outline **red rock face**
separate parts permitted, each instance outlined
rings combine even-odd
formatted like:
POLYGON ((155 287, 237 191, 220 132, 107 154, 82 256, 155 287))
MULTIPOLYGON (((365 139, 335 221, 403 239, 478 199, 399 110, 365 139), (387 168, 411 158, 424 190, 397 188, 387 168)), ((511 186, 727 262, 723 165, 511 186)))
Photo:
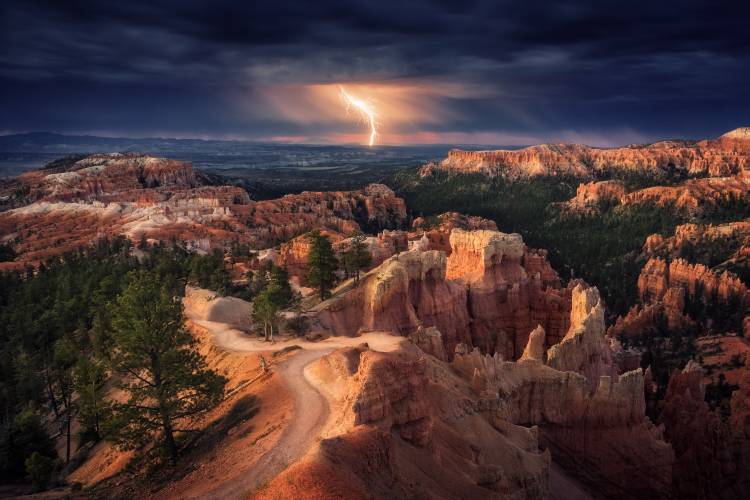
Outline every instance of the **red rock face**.
POLYGON ((742 307, 750 306, 750 291, 739 278, 728 272, 717 273, 700 264, 691 264, 683 259, 675 259, 668 264, 661 258, 652 258, 645 265, 638 279, 638 289, 643 301, 660 301, 665 300, 676 308, 684 303, 684 295, 693 296, 698 292, 709 302, 717 301, 727 303, 735 303, 742 307), (684 293, 672 290, 674 288, 683 289, 684 293))
POLYGON ((564 214, 587 214, 599 212, 602 206, 619 204, 626 191, 624 185, 618 181, 609 180, 605 181, 582 183, 577 187, 576 196, 567 202, 559 204, 560 211, 564 214))
MULTIPOLYGON (((486 413, 496 420, 506 419, 515 424, 539 426, 540 443, 552 451, 553 460, 590 484, 593 490, 607 497, 620 498, 664 498, 669 495, 672 477, 673 450, 663 439, 660 430, 652 425, 645 415, 643 372, 639 369, 614 377, 604 376, 596 383, 575 372, 555 370, 538 359, 525 359, 518 362, 503 362, 499 356, 490 357, 475 350, 467 354, 456 354, 451 366, 479 391, 486 413)), ((602 342, 600 356, 606 356, 609 348, 602 342)))
POLYGON ((173 239, 202 250, 227 247, 235 240, 261 249, 283 242, 316 228, 328 228, 344 235, 360 228, 360 224, 377 228, 399 227, 406 219, 405 203, 384 185, 370 185, 361 191, 339 192, 307 192, 274 200, 253 202, 242 188, 223 186, 201 186, 189 163, 137 155, 92 155, 62 169, 43 170, 27 173, 8 185, 14 194, 22 185, 30 193, 24 199, 16 198, 5 206, 33 201, 25 206, 0 213, 0 241, 12 243, 19 257, 15 263, 3 263, 5 267, 20 267, 90 243, 103 236, 124 235, 138 242, 142 237, 168 242, 173 239))
POLYGON ((745 180, 747 173, 730 177, 692 179, 676 186, 657 186, 638 190, 622 196, 620 200, 623 205, 639 205, 648 204, 660 207, 672 207, 692 214, 696 214, 709 208, 724 204, 746 199, 750 192, 750 188, 745 180))
POLYGON ((739 174, 749 167, 750 141, 729 136, 717 139, 696 142, 686 141, 664 141, 644 146, 638 145, 608 149, 601 149, 575 144, 548 144, 530 147, 519 150, 473 151, 451 150, 447 158, 437 165, 431 165, 424 170, 425 174, 435 168, 464 173, 479 172, 491 175, 507 175, 513 177, 566 174, 587 177, 614 169, 636 172, 679 171, 694 175, 705 174, 712 176, 723 176, 739 174))
POLYGON ((713 498, 732 497, 740 492, 736 487, 738 468, 732 453, 728 452, 732 446, 729 430, 717 413, 710 410, 704 399, 704 389, 702 385, 703 372, 697 364, 690 362, 682 372, 675 372, 670 378, 660 422, 665 428, 665 437, 673 446, 676 456, 673 480, 673 494, 680 498, 713 498))
POLYGON ((363 278, 359 289, 329 302, 318 317, 321 328, 337 335, 353 335, 362 330, 388 330, 407 336, 421 327, 436 327, 442 336, 447 355, 451 356, 458 344, 480 347, 484 352, 499 353, 507 359, 516 359, 522 355, 531 331, 539 325, 544 327, 548 346, 558 342, 568 329, 571 304, 571 288, 561 288, 559 279, 546 261, 544 253, 527 249, 520 237, 487 230, 469 231, 454 229, 450 237, 452 252, 447 258, 443 251, 417 249, 391 258, 363 278))

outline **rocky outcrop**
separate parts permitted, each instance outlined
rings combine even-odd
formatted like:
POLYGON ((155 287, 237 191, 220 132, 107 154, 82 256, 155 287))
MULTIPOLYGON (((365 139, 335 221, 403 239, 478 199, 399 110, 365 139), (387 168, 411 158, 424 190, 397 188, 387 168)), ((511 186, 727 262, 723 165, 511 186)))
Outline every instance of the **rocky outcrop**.
POLYGON ((547 364, 558 371, 573 371, 584 375, 591 386, 592 391, 596 389, 596 385, 602 376, 615 376, 617 372, 605 334, 604 309, 602 301, 596 288, 586 288, 579 283, 572 291, 571 324, 568 332, 560 342, 550 347, 547 352, 547 364))
POLYGON ((251 303, 235 297, 224 297, 217 295, 214 291, 187 286, 183 300, 184 314, 186 318, 195 322, 206 321, 223 323, 240 330, 249 332, 252 326, 251 309, 251 303))
POLYGON ((61 167, 44 169, 22 174, 19 178, 29 192, 29 198, 36 201, 60 202, 85 201, 135 201, 144 190, 153 189, 187 189, 197 187, 200 183, 193 170, 191 163, 148 156, 135 153, 94 154, 61 167))
POLYGON ((721 138, 737 140, 750 140, 750 127, 742 127, 735 129, 726 133, 721 136, 721 138))
POLYGON ((617 170, 659 176, 666 175, 670 176, 677 172, 686 175, 708 175, 716 177, 739 174, 750 166, 750 141, 745 140, 745 133, 740 131, 728 134, 716 140, 692 141, 663 141, 647 145, 634 145, 611 149, 594 148, 577 144, 546 144, 515 150, 473 151, 451 150, 446 158, 438 164, 432 164, 423 169, 423 175, 427 175, 431 170, 439 169, 462 173, 480 172, 489 175, 501 175, 513 178, 555 175, 571 175, 587 178, 617 170))
POLYGON ((540 254, 527 250, 520 235, 484 230, 470 232, 457 229, 450 234, 452 252, 447 260, 446 277, 465 286, 468 294, 468 307, 472 322, 472 345, 480 347, 485 352, 498 352, 506 359, 518 359, 528 342, 528 335, 537 325, 542 325, 547 335, 547 346, 557 343, 567 329, 570 304, 570 289, 561 289, 559 279, 547 262, 544 254, 540 254))
POLYGON ((750 221, 743 220, 715 225, 711 224, 697 224, 689 223, 680 225, 675 228, 674 234, 666 237, 658 234, 649 235, 643 247, 643 254, 650 257, 675 258, 685 257, 689 260, 696 260, 711 264, 714 271, 719 270, 742 271, 747 268, 750 257, 750 221))
POLYGON ((701 264, 691 264, 683 259, 675 259, 668 263, 663 258, 652 258, 646 263, 638 279, 638 288, 642 301, 660 301, 666 298, 668 302, 677 303, 684 300, 684 296, 677 292, 669 290, 673 288, 682 288, 686 296, 692 297, 699 293, 708 303, 734 303, 741 307, 747 307, 750 303, 750 291, 739 278, 728 272, 717 273, 701 264))
POLYGON ((481 404, 462 379, 445 363, 428 356, 409 343, 403 343, 398 351, 385 353, 373 352, 363 345, 355 349, 342 349, 320 359, 309 367, 310 376, 319 382, 330 400, 331 416, 324 437, 305 459, 296 463, 259 493, 260 498, 274 498, 298 495, 340 496, 348 498, 447 498, 540 499, 549 497, 549 453, 539 451, 536 431, 506 422, 490 422, 481 409, 481 404))
POLYGON ((597 213, 602 210, 619 204, 621 199, 627 191, 621 182, 613 180, 606 181, 594 181, 586 183, 581 183, 576 190, 576 196, 567 202, 559 204, 559 208, 563 214, 585 215, 597 213))
POLYGON ((530 333, 527 345, 518 361, 538 361, 545 362, 545 354, 544 345, 546 336, 544 330, 540 325, 530 333))
POLYGON ((358 332, 384 330, 406 335, 414 331, 420 326, 434 326, 441 332, 448 352, 461 342, 471 342, 465 287, 445 279, 446 258, 444 252, 432 251, 423 252, 411 251, 390 258, 361 279, 361 285, 352 292, 336 297, 321 305, 317 318, 321 328, 334 335, 354 335, 358 332))
POLYGON ((591 484, 602 495, 622 498, 663 497, 668 495, 671 485, 672 449, 662 438, 660 431, 645 418, 644 381, 641 369, 612 378, 606 375, 600 378, 596 392, 590 393, 590 383, 581 374, 556 370, 537 360, 526 360, 518 363, 504 361, 497 355, 490 357, 475 350, 467 354, 456 354, 452 366, 480 393, 485 413, 493 421, 507 421, 515 424, 539 426, 541 442, 550 448, 555 461, 591 484))
MULTIPOLYGON (((750 194, 750 186, 743 172, 743 176, 719 177, 691 179, 674 186, 656 186, 642 189, 623 195, 620 199, 622 205, 649 205, 664 208, 675 209, 691 215, 696 215, 717 207, 742 203, 746 203, 750 194)), ((746 163, 743 168, 750 169, 750 163, 746 163)))
POLYGON ((319 328, 332 334, 353 335, 359 331, 386 330, 408 335, 420 327, 436 327, 441 333, 449 357, 459 343, 479 347, 485 352, 498 352, 507 359, 518 359, 526 346, 530 332, 540 324, 546 332, 546 346, 554 344, 565 334, 569 325, 571 288, 562 288, 558 278, 541 253, 528 250, 519 236, 486 230, 470 231, 454 229, 450 237, 452 251, 449 257, 442 251, 415 249, 392 257, 363 277, 359 288, 322 304, 317 316, 319 328))
POLYGON ((445 351, 445 346, 442 339, 442 335, 438 329, 434 327, 429 327, 425 328, 420 325, 416 330, 408 336, 410 340, 425 353, 433 356, 442 361, 447 361, 447 355, 445 351))
POLYGON ((422 217, 418 217, 413 221, 412 226, 413 234, 417 235, 421 235, 421 241, 419 245, 422 250, 440 250, 444 251, 449 255, 451 251, 451 247, 449 239, 452 229, 461 229, 470 231, 483 229, 497 231, 497 227, 495 222, 481 217, 473 216, 469 216, 455 212, 448 212, 432 217, 426 218, 422 217))

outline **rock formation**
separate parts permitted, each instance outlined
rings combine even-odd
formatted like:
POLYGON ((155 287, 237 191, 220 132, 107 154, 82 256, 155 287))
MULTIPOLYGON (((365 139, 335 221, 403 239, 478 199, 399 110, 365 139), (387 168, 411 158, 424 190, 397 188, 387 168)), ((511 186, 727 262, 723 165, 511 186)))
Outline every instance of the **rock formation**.
POLYGON ((740 130, 726 134, 717 140, 689 141, 662 141, 647 145, 634 145, 611 149, 595 148, 577 144, 545 144, 517 150, 473 151, 451 150, 442 162, 430 165, 423 170, 423 176, 435 169, 464 173, 478 172, 490 175, 502 175, 514 178, 547 175, 572 175, 580 177, 590 177, 616 170, 653 175, 659 173, 669 174, 673 171, 682 172, 687 175, 708 175, 716 177, 738 174, 750 166, 750 143, 745 132, 740 130))
POLYGON ((325 497, 337 492, 348 498, 439 498, 540 499, 549 496, 549 454, 539 450, 536 431, 506 422, 492 422, 485 416, 481 402, 446 363, 424 356, 415 347, 405 344, 398 351, 387 353, 372 352, 366 346, 336 351, 310 366, 311 376, 322 383, 331 404, 332 416, 320 444, 306 458, 285 472, 260 493, 259 498, 285 497, 317 491, 321 484, 327 485, 319 494, 325 497))
MULTIPOLYGON (((700 178, 687 180, 680 184, 673 186, 655 186, 642 189, 623 195, 620 199, 621 205, 650 205, 662 208, 672 208, 693 215, 699 214, 707 210, 726 205, 746 202, 750 196, 750 187, 743 172, 742 176, 700 178)), ((743 167, 750 169, 750 163, 743 167)), ((748 141, 748 149, 750 149, 750 141, 748 141)))
MULTIPOLYGON (((307 279, 309 253, 311 246, 307 234, 302 234, 280 245, 278 253, 273 260, 278 265, 286 269, 289 275, 298 278, 301 284, 305 284, 307 279)), ((377 266, 393 255, 407 250, 409 245, 407 232, 396 230, 385 230, 374 236, 365 236, 363 243, 372 258, 370 265, 365 271, 377 266)), ((325 229, 321 232, 333 243, 334 250, 340 259, 342 253, 348 249, 352 242, 352 238, 348 238, 336 231, 325 229)))
POLYGON ((675 372, 670 378, 664 403, 664 407, 659 419, 664 426, 666 439, 671 443, 675 451, 676 459, 674 467, 673 490, 675 496, 681 498, 724 498, 727 494, 731 497, 741 493, 736 486, 739 471, 735 462, 736 456, 730 451, 733 445, 728 429, 717 412, 711 411, 705 400, 705 392, 702 384, 703 372, 700 365, 692 361, 681 371, 675 372))
POLYGON ((646 263, 638 279, 638 290, 643 301, 659 301, 665 299, 672 302, 684 300, 679 292, 669 291, 674 288, 681 288, 687 296, 694 296, 699 293, 707 302, 737 303, 740 307, 747 307, 750 303, 750 291, 739 278, 728 272, 717 273, 700 264, 691 264, 683 259, 675 259, 668 263, 664 260, 659 258, 652 258, 646 263))
POLYGON ((665 495, 671 487, 672 450, 645 416, 644 379, 640 369, 619 375, 612 361, 614 353, 605 338, 602 306, 597 290, 579 285, 574 289, 569 332, 561 342, 549 348, 546 355, 546 367, 541 352, 541 329, 537 328, 532 335, 521 359, 516 363, 504 361, 496 354, 493 358, 475 350, 467 354, 456 354, 452 365, 466 378, 488 403, 488 411, 496 418, 506 419, 516 424, 539 425, 543 439, 550 447, 556 460, 597 486, 598 491, 613 496, 665 495))
POLYGON ((586 183, 581 183, 577 188, 575 197, 565 203, 558 204, 563 214, 577 214, 577 215, 598 213, 603 208, 619 204, 626 191, 625 187, 621 182, 613 180, 608 180, 604 181, 594 181, 586 183))
POLYGON ((585 288, 580 283, 572 290, 571 324, 567 334, 559 343, 551 346, 547 352, 547 364, 551 367, 561 371, 572 371, 583 374, 594 389, 602 376, 615 376, 617 371, 613 363, 611 352, 605 336, 604 307, 602 301, 596 288, 585 288))
POLYGON ((226 186, 199 186, 201 180, 188 163, 134 154, 122 155, 94 155, 53 168, 26 173, 15 180, 0 195, 6 208, 16 207, 0 213, 0 232, 3 243, 10 242, 19 256, 16 263, 3 263, 20 267, 88 244, 103 236, 124 235, 136 241, 144 238, 168 242, 173 239, 198 250, 227 247, 236 240, 257 249, 275 245, 316 228, 328 228, 345 235, 363 227, 372 228, 393 228, 401 226, 406 219, 405 203, 386 186, 372 184, 361 191, 339 192, 308 192, 265 201, 253 202, 242 188, 226 186), (19 197, 15 193, 28 193, 19 197))
POLYGON ((417 249, 392 257, 362 278, 362 284, 355 292, 335 298, 322 305, 318 318, 320 328, 332 334, 352 335, 361 330, 386 330, 408 335, 418 328, 435 326, 441 333, 449 357, 459 343, 479 347, 485 352, 499 352, 507 359, 517 359, 523 353, 531 330, 541 324, 546 332, 546 346, 559 341, 568 329, 571 288, 562 288, 559 279, 541 253, 527 249, 519 235, 511 235, 489 230, 467 231, 453 229, 450 238, 452 252, 447 258, 443 251, 417 249))

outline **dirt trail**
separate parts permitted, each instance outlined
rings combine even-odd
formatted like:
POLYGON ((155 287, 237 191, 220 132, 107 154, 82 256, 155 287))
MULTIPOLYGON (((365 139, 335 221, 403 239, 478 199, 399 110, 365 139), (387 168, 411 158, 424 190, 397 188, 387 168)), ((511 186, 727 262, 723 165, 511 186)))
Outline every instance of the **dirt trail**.
POLYGON ((294 400, 294 411, 290 421, 276 445, 243 474, 233 479, 220 483, 216 488, 200 498, 223 499, 235 499, 246 498, 280 473, 287 467, 306 454, 319 435, 327 421, 329 413, 327 400, 316 386, 305 374, 305 367, 316 360, 338 348, 358 345, 366 341, 373 350, 387 351, 396 350, 404 338, 382 333, 368 333, 360 337, 334 337, 318 342, 310 342, 299 339, 286 340, 272 344, 258 340, 224 323, 196 320, 192 320, 197 324, 204 327, 213 333, 215 343, 223 349, 242 352, 269 352, 278 351, 292 345, 299 345, 302 349, 283 362, 273 367, 288 387, 294 400))
POLYGON ((294 415, 275 447, 260 458, 251 469, 236 479, 220 483, 217 487, 202 498, 227 499, 245 498, 279 474, 288 466, 305 454, 313 443, 327 419, 329 412, 327 401, 303 374, 305 366, 333 350, 331 349, 304 350, 283 363, 274 367, 280 374, 293 395, 294 403, 294 415))

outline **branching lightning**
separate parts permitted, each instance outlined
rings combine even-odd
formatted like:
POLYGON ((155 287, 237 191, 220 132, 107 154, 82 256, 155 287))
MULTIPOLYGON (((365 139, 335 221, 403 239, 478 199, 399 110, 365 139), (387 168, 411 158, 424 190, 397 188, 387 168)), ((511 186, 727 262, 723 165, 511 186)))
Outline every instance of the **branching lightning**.
POLYGON ((346 106, 348 111, 353 108, 361 120, 365 123, 369 124, 370 129, 369 142, 369 146, 373 146, 378 134, 377 129, 378 125, 377 118, 377 114, 375 109, 371 102, 358 98, 347 93, 343 86, 340 86, 340 95, 346 106))

